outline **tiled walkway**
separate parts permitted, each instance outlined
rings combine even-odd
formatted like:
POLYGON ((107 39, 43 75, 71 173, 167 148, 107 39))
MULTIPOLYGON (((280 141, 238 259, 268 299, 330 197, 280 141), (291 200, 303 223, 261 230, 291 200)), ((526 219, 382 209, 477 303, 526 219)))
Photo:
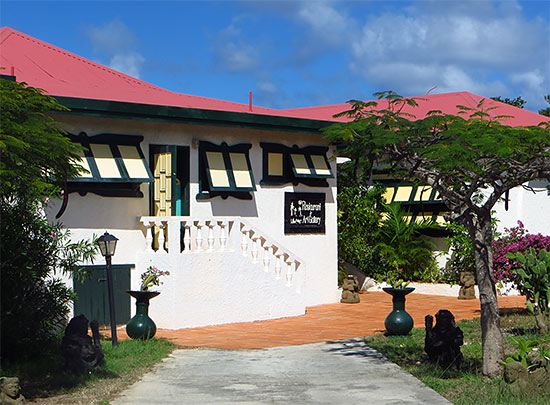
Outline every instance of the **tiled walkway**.
MULTIPOLYGON (((312 307, 308 307, 305 316, 255 322, 231 324, 176 330, 158 330, 156 337, 168 339, 181 346, 204 347, 227 349, 253 349, 304 344, 366 336, 383 332, 385 318, 392 308, 391 296, 383 292, 369 292, 360 295, 361 302, 357 304, 331 304, 312 307)), ((459 300, 454 297, 417 294, 412 293, 407 296, 406 309, 414 319, 415 327, 423 327, 425 314, 434 314, 440 309, 448 309, 454 314, 457 321, 463 319, 472 319, 480 316, 480 307, 479 300, 459 300)), ((504 309, 525 308, 525 298, 517 296, 499 298, 499 308, 504 309)), ((127 338, 123 327, 117 333, 119 339, 127 338)))

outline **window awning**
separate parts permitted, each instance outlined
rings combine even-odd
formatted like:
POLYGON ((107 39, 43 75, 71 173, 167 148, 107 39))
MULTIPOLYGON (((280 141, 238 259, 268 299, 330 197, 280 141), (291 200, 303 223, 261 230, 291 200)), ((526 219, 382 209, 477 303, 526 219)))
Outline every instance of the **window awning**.
POLYGON ((291 182, 297 185, 299 182, 316 187, 328 187, 326 179, 335 177, 326 156, 328 148, 323 146, 315 146, 299 147, 295 145, 291 147, 285 145, 265 142, 260 142, 263 152, 263 177, 260 184, 265 185, 278 185, 291 182))
POLYGON ((241 144, 229 146, 225 142, 221 145, 217 145, 206 141, 201 141, 199 144, 200 164, 206 177, 207 184, 208 192, 244 192, 255 191, 256 188, 248 153, 251 146, 250 144, 241 144))
POLYGON ((325 154, 301 153, 291 153, 292 168, 294 176, 298 177, 321 178, 332 178, 334 177, 327 160, 325 154))
POLYGON ((119 182, 131 183, 152 182, 153 177, 139 145, 143 138, 142 136, 107 134, 103 134, 89 137, 82 133, 78 136, 71 136, 72 141, 80 143, 85 149, 77 163, 87 172, 82 172, 79 177, 68 179, 69 182, 114 183, 119 182))

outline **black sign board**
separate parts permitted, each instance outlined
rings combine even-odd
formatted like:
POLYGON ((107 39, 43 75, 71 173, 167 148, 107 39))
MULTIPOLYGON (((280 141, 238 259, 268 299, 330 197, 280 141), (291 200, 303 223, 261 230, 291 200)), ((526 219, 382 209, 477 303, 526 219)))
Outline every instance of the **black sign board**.
POLYGON ((325 233, 325 193, 287 193, 285 195, 284 220, 284 230, 285 234, 300 233, 325 233))

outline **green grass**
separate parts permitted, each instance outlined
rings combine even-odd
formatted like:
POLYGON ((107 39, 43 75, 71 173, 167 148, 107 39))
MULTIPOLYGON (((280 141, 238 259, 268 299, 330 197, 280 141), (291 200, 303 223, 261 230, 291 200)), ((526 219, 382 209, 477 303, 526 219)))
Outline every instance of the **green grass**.
MULTIPOLYGON (((543 392, 513 392, 510 387, 502 378, 488 379, 482 375, 482 353, 480 320, 476 319, 471 321, 461 321, 457 323, 464 333, 464 344, 461 349, 465 359, 460 371, 445 369, 437 365, 423 363, 427 356, 424 350, 424 343, 425 333, 424 329, 413 329, 410 335, 395 337, 380 335, 365 338, 367 344, 386 356, 389 360, 397 364, 409 372, 453 403, 462 405, 471 404, 528 404, 541 405, 550 403, 550 382, 547 390, 543 392)), ((513 336, 523 339, 530 340, 534 339, 550 347, 550 333, 540 335, 535 327, 534 318, 524 310, 520 312, 509 312, 501 314, 501 327, 504 335, 505 353, 510 354, 518 350, 509 342, 508 337, 513 336)))
POLYGON ((63 359, 60 354, 58 344, 45 348, 41 357, 11 365, 2 368, 1 373, 5 376, 19 376, 22 392, 28 400, 39 397, 46 397, 73 392, 102 380, 109 379, 115 379, 142 374, 171 353, 174 348, 173 343, 163 340, 153 339, 144 341, 127 339, 119 342, 117 346, 113 347, 110 340, 102 340, 101 343, 105 357, 103 364, 97 367, 91 372, 78 375, 72 375, 63 370, 63 359))

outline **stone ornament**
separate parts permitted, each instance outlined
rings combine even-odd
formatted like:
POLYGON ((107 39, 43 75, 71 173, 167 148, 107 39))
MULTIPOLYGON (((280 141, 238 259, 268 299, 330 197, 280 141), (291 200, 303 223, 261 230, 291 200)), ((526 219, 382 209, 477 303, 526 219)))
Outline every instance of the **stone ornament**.
POLYGON ((448 310, 443 309, 438 311, 435 316, 437 325, 433 326, 433 318, 430 314, 425 317, 425 326, 426 330, 425 343, 425 351, 428 355, 428 362, 441 365, 443 368, 453 367, 458 371, 464 359, 460 347, 463 343, 463 333, 461 329, 456 326, 454 315, 448 310))
POLYGON ((473 272, 466 271, 460 273, 459 283, 461 287, 459 292, 458 299, 476 299, 475 292, 475 276, 473 272))
POLYGON ((75 373, 81 373, 92 369, 101 363, 104 357, 99 338, 99 331, 98 322, 95 320, 91 322, 90 327, 92 331, 93 339, 88 335, 88 319, 82 314, 70 320, 65 330, 65 334, 62 340, 61 347, 61 352, 65 360, 65 368, 75 373))
POLYGON ((349 275, 344 279, 342 288, 343 288, 342 294, 341 303, 360 303, 359 292, 359 285, 357 277, 353 275, 349 275))
POLYGON ((24 396, 20 393, 20 389, 19 380, 17 377, 2 377, 0 380, 0 405, 22 404, 26 403, 24 396))

